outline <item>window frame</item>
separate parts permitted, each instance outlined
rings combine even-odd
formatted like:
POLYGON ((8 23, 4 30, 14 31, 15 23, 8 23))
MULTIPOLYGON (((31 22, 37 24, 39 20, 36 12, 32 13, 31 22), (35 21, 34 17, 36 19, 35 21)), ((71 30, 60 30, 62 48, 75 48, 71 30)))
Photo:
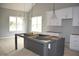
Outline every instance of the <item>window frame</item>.
POLYGON ((32 32, 42 32, 42 16, 40 16, 35 16, 33 17, 31 18, 31 33, 32 32), (32 26, 36 24, 32 24, 32 20, 34 20, 32 18, 36 17, 35 18, 37 19, 36 27, 41 26, 40 30, 41 29, 40 31, 34 31, 32 30, 32 26), (41 17, 41 24, 38 23, 38 21, 39 17, 41 17))
POLYGON ((23 29, 21 30, 17 30, 18 25, 17 18, 19 18, 17 17, 22 18, 22 26, 23 28, 24 17, 21 16, 9 16, 9 32, 19 32, 23 31, 23 29), (16 23, 15 21, 16 24, 15 29, 14 31, 10 30, 10 17, 14 17, 16 19, 16 23))

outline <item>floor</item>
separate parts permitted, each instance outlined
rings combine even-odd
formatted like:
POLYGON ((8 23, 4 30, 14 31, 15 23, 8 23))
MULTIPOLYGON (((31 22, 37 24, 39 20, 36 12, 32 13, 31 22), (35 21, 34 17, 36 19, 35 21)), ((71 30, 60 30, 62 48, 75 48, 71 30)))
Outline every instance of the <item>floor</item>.
MULTIPOLYGON (((18 50, 15 50, 15 46, 14 41, 15 43, 14 37, 10 37, 12 38, 4 38, 0 39, 0 56, 39 56, 33 52, 28 50, 24 48, 22 47, 24 47, 23 44, 23 38, 18 37, 18 50)), ((76 51, 70 50, 68 45, 65 46, 64 56, 79 56, 79 51, 76 51)))
MULTIPOLYGON (((7 38, 0 38, 0 55, 5 55, 11 52, 15 51, 15 38, 14 37, 11 37, 7 38)), ((18 37, 18 50, 19 50, 23 48, 23 38, 18 37)))

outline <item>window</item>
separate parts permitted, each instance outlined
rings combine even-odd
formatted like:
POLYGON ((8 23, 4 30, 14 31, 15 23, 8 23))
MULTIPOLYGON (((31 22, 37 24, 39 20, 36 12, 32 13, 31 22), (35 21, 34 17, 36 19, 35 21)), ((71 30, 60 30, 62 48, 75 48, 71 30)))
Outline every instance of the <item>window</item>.
POLYGON ((22 31, 23 27, 23 17, 17 17, 17 31, 22 31))
POLYGON ((23 25, 23 17, 18 17, 10 16, 9 19, 9 31, 22 31, 23 27, 22 29, 23 25))
POLYGON ((34 32, 42 32, 42 16, 37 16, 39 17, 32 17, 31 23, 32 21, 31 26, 31 31, 34 32))

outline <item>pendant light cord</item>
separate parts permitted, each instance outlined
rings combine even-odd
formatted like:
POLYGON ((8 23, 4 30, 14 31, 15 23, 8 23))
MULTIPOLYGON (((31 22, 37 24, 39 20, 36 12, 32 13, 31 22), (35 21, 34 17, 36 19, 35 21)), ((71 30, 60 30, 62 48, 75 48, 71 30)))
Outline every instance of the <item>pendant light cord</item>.
POLYGON ((32 6, 30 16, 32 19, 33 15, 33 10, 36 4, 34 5, 32 2, 32 6))
POLYGON ((25 7, 26 4, 24 2, 24 18, 25 20, 26 12, 26 5, 25 7))
POLYGON ((33 2, 32 4, 31 13, 30 17, 32 18, 33 14, 33 2))
POLYGON ((55 14, 55 3, 53 3, 53 14, 55 14))

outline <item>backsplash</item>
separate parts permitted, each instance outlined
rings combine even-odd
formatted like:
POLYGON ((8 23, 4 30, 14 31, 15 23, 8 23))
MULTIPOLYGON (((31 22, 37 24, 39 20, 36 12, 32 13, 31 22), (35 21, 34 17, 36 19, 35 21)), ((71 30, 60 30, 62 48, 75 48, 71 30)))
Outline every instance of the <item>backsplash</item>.
MULTIPOLYGON (((47 32, 55 32, 58 33, 56 32, 61 33, 63 30, 63 26, 48 26, 50 27, 46 27, 48 28, 47 32)), ((71 33, 74 34, 79 34, 79 26, 72 26, 71 33)), ((67 27, 67 29, 68 29, 68 28, 67 27)))
POLYGON ((49 31, 53 32, 56 32, 61 33, 62 31, 62 26, 49 26, 47 32, 51 32, 49 31))

